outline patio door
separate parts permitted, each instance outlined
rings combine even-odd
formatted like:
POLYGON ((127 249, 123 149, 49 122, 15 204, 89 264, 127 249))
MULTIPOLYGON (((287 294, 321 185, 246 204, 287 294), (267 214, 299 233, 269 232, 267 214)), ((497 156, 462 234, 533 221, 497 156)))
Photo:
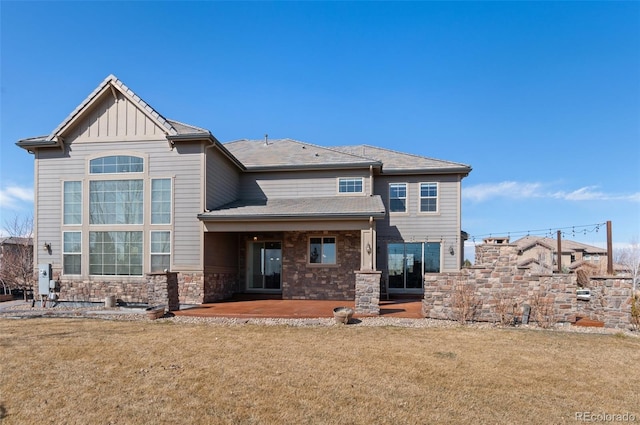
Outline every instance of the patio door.
POLYGON ((282 258, 281 242, 253 242, 249 244, 247 263, 248 267, 247 274, 247 290, 253 291, 276 292, 281 291, 281 280, 282 258))
POLYGON ((388 245, 388 262, 389 278, 388 283, 390 291, 412 292, 421 290, 423 286, 423 243, 392 243, 388 245))
POLYGON ((419 243, 390 243, 387 245, 388 253, 388 286, 389 292, 400 293, 418 293, 422 291, 423 285, 423 278, 425 273, 439 273, 441 269, 442 258, 441 255, 441 244, 438 242, 423 242, 419 243))

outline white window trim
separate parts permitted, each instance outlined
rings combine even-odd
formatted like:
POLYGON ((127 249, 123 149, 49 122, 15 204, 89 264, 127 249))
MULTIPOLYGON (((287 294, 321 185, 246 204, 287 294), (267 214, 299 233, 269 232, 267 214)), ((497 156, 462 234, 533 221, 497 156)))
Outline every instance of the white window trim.
POLYGON ((173 248, 173 233, 169 230, 161 230, 158 229, 149 231, 149 245, 148 266, 148 270, 152 273, 152 262, 151 260, 153 255, 169 255, 169 269, 171 269, 172 264, 173 252, 172 254, 173 248), (155 252, 152 249, 153 244, 152 241, 152 233, 158 233, 163 232, 169 233, 169 253, 155 252))
POLYGON ((365 184, 364 177, 338 177, 336 181, 337 186, 336 189, 338 195, 343 196, 348 196, 361 195, 365 193, 365 184), (360 180, 362 190, 358 192, 340 192, 340 184, 341 180, 360 180))
MULTIPOLYGON (((439 182, 435 182, 420 182, 418 185, 418 213, 426 215, 435 215, 440 213, 439 207, 440 205, 440 186, 439 182), (422 211, 422 202, 423 197, 421 195, 421 186, 424 184, 436 184, 436 190, 437 194, 435 198, 436 200, 436 211, 422 211)), ((424 199, 430 199, 433 197, 424 197, 424 199)))
POLYGON ((148 195, 149 225, 155 228, 163 226, 172 226, 174 221, 174 208, 175 204, 174 199, 174 180, 173 176, 168 176, 166 177, 153 177, 149 178, 149 195, 148 195), (153 180, 169 180, 170 192, 170 215, 168 223, 153 223, 152 217, 153 215, 153 180))
POLYGON ((388 208, 389 210, 389 214, 396 215, 405 215, 409 214, 410 186, 408 182, 390 182, 388 185, 388 200, 389 204, 388 208), (404 185, 406 194, 404 198, 396 198, 405 200, 405 211, 391 211, 391 185, 404 185))
POLYGON ((65 276, 82 276, 83 272, 83 265, 84 261, 83 254, 83 232, 80 230, 64 230, 62 233, 62 274, 65 276), (65 241, 64 237, 65 233, 80 233, 80 252, 69 252, 65 251, 65 241), (65 255, 78 255, 80 258, 80 274, 66 273, 64 271, 65 267, 64 260, 65 255))

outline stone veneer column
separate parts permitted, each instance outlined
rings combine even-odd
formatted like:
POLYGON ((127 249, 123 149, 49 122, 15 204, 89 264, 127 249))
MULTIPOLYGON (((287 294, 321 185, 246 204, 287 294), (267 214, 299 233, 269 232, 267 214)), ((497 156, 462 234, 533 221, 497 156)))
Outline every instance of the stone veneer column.
POLYGON ((379 271, 363 270, 354 271, 355 275, 355 313, 365 315, 380 315, 380 310, 379 302, 380 298, 380 284, 381 272, 379 271))
POLYGON ((148 304, 151 306, 166 305, 169 312, 179 310, 178 287, 178 283, 177 272, 161 272, 155 273, 147 274, 148 304))

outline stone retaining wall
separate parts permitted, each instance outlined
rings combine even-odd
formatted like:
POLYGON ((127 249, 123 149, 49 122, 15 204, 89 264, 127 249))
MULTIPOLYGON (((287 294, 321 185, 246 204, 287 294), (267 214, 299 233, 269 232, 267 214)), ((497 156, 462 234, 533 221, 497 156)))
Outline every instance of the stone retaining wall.
POLYGON ((559 322, 574 323, 577 317, 581 317, 604 322, 606 327, 627 329, 630 325, 631 297, 632 287, 630 278, 610 277, 591 277, 585 287, 591 291, 591 297, 589 301, 577 300, 576 291, 579 287, 576 274, 533 275, 528 269, 517 268, 517 248, 513 245, 496 245, 485 244, 476 247, 476 265, 459 273, 426 274, 424 284, 423 315, 428 318, 455 319, 459 312, 460 300, 465 288, 469 289, 468 295, 475 310, 473 319, 479 321, 500 322, 505 314, 509 314, 521 321, 527 304, 531 309, 530 321, 544 319, 555 323, 559 322), (548 313, 539 316, 546 308, 548 313))

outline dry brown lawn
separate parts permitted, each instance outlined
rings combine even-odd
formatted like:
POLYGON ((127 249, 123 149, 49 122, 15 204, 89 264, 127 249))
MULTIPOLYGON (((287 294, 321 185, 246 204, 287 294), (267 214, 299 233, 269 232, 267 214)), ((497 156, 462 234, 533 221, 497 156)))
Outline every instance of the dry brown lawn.
POLYGON ((640 424, 640 338, 621 335, 606 335, 512 329, 360 327, 352 326, 315 327, 179 324, 170 321, 126 322, 85 319, 0 320, 0 416, 2 424, 418 424, 450 423, 539 424, 577 423, 576 412, 632 415, 640 424))

